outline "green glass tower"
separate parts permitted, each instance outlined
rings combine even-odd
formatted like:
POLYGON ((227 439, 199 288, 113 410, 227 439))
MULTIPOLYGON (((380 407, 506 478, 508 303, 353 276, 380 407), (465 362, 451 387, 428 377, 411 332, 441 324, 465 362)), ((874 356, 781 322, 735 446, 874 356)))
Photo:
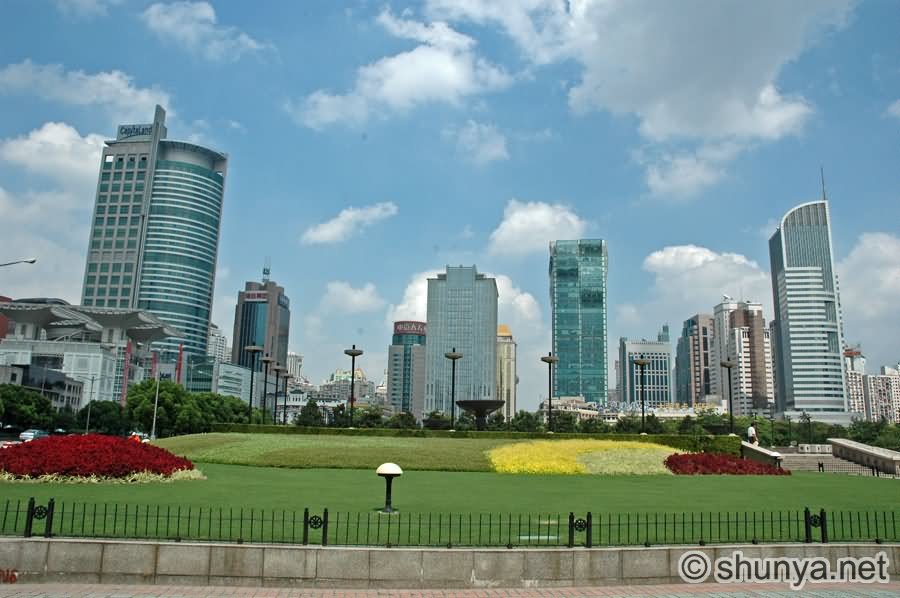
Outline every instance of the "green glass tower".
POLYGON ((553 394, 558 397, 580 396, 589 401, 604 404, 607 399, 607 275, 608 259, 606 241, 599 239, 561 240, 550 243, 550 265, 549 269, 553 351, 560 361, 555 365, 553 394))

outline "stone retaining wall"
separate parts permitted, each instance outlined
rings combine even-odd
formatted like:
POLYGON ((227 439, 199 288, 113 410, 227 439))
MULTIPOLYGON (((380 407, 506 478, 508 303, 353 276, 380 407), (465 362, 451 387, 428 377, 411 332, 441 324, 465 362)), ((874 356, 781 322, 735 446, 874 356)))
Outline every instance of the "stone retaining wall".
MULTIPOLYGON (((697 547, 534 549, 470 549, 358 548, 88 540, 0 538, 0 569, 17 569, 20 582, 177 584, 330 588, 412 588, 536 587, 681 583, 677 569, 680 555, 697 547)), ((713 559, 740 549, 746 557, 798 557, 825 556, 834 564, 839 557, 866 557, 885 550, 891 560, 891 577, 899 576, 900 544, 779 544, 775 545, 724 545, 699 548, 713 559)))

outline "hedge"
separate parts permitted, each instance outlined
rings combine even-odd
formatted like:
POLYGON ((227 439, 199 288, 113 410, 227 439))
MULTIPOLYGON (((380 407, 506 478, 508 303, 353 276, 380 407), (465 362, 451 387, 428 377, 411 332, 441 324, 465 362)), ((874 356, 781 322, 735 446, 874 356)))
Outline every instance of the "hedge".
POLYGON ((690 452, 704 452, 740 455, 741 439, 736 436, 650 434, 646 435, 634 434, 601 433, 595 434, 573 433, 518 432, 496 431, 457 431, 417 429, 368 428, 308 427, 247 424, 212 424, 213 432, 228 433, 296 434, 317 435, 374 436, 381 437, 454 438, 517 439, 578 439, 591 438, 611 440, 652 442, 690 452))

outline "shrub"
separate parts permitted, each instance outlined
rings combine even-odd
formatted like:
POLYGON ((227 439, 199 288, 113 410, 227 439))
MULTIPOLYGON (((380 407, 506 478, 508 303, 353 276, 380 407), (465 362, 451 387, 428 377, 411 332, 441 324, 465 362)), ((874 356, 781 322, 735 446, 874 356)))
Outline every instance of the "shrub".
POLYGON ((710 453, 688 453, 686 454, 673 454, 665 459, 664 464, 673 473, 683 475, 717 475, 721 474, 732 475, 790 475, 790 471, 777 468, 771 465, 747 459, 738 458, 731 455, 710 453))
POLYGON ((50 436, 0 450, 0 471, 18 477, 34 478, 51 475, 86 477, 121 478, 144 472, 169 476, 180 470, 191 470, 195 466, 188 460, 174 455, 166 450, 147 444, 139 443, 119 437, 92 434, 81 436, 50 436))

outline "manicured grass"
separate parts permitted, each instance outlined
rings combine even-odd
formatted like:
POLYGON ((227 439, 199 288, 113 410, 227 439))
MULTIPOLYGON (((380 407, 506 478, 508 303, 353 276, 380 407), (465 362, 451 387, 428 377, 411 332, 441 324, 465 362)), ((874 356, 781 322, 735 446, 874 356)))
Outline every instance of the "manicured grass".
POLYGON ((491 465, 485 452, 495 447, 516 442, 506 439, 460 438, 411 438, 395 437, 214 433, 175 437, 158 441, 159 446, 197 462, 295 468, 373 469, 385 462, 396 462, 405 470, 462 471, 491 471, 491 465))
MULTIPOLYGON (((797 474, 790 476, 685 476, 513 475, 479 472, 410 471, 394 483, 394 505, 405 512, 484 513, 592 512, 596 513, 770 511, 803 509, 894 510, 900 503, 900 480, 831 474, 797 474)), ((58 501, 176 506, 302 510, 305 506, 315 511, 327 507, 333 511, 367 512, 382 505, 385 484, 372 470, 267 468, 198 463, 208 480, 128 485, 114 484, 56 484, 0 483, 0 511, 7 498, 13 501, 35 496, 39 504, 52 497, 58 501)))

